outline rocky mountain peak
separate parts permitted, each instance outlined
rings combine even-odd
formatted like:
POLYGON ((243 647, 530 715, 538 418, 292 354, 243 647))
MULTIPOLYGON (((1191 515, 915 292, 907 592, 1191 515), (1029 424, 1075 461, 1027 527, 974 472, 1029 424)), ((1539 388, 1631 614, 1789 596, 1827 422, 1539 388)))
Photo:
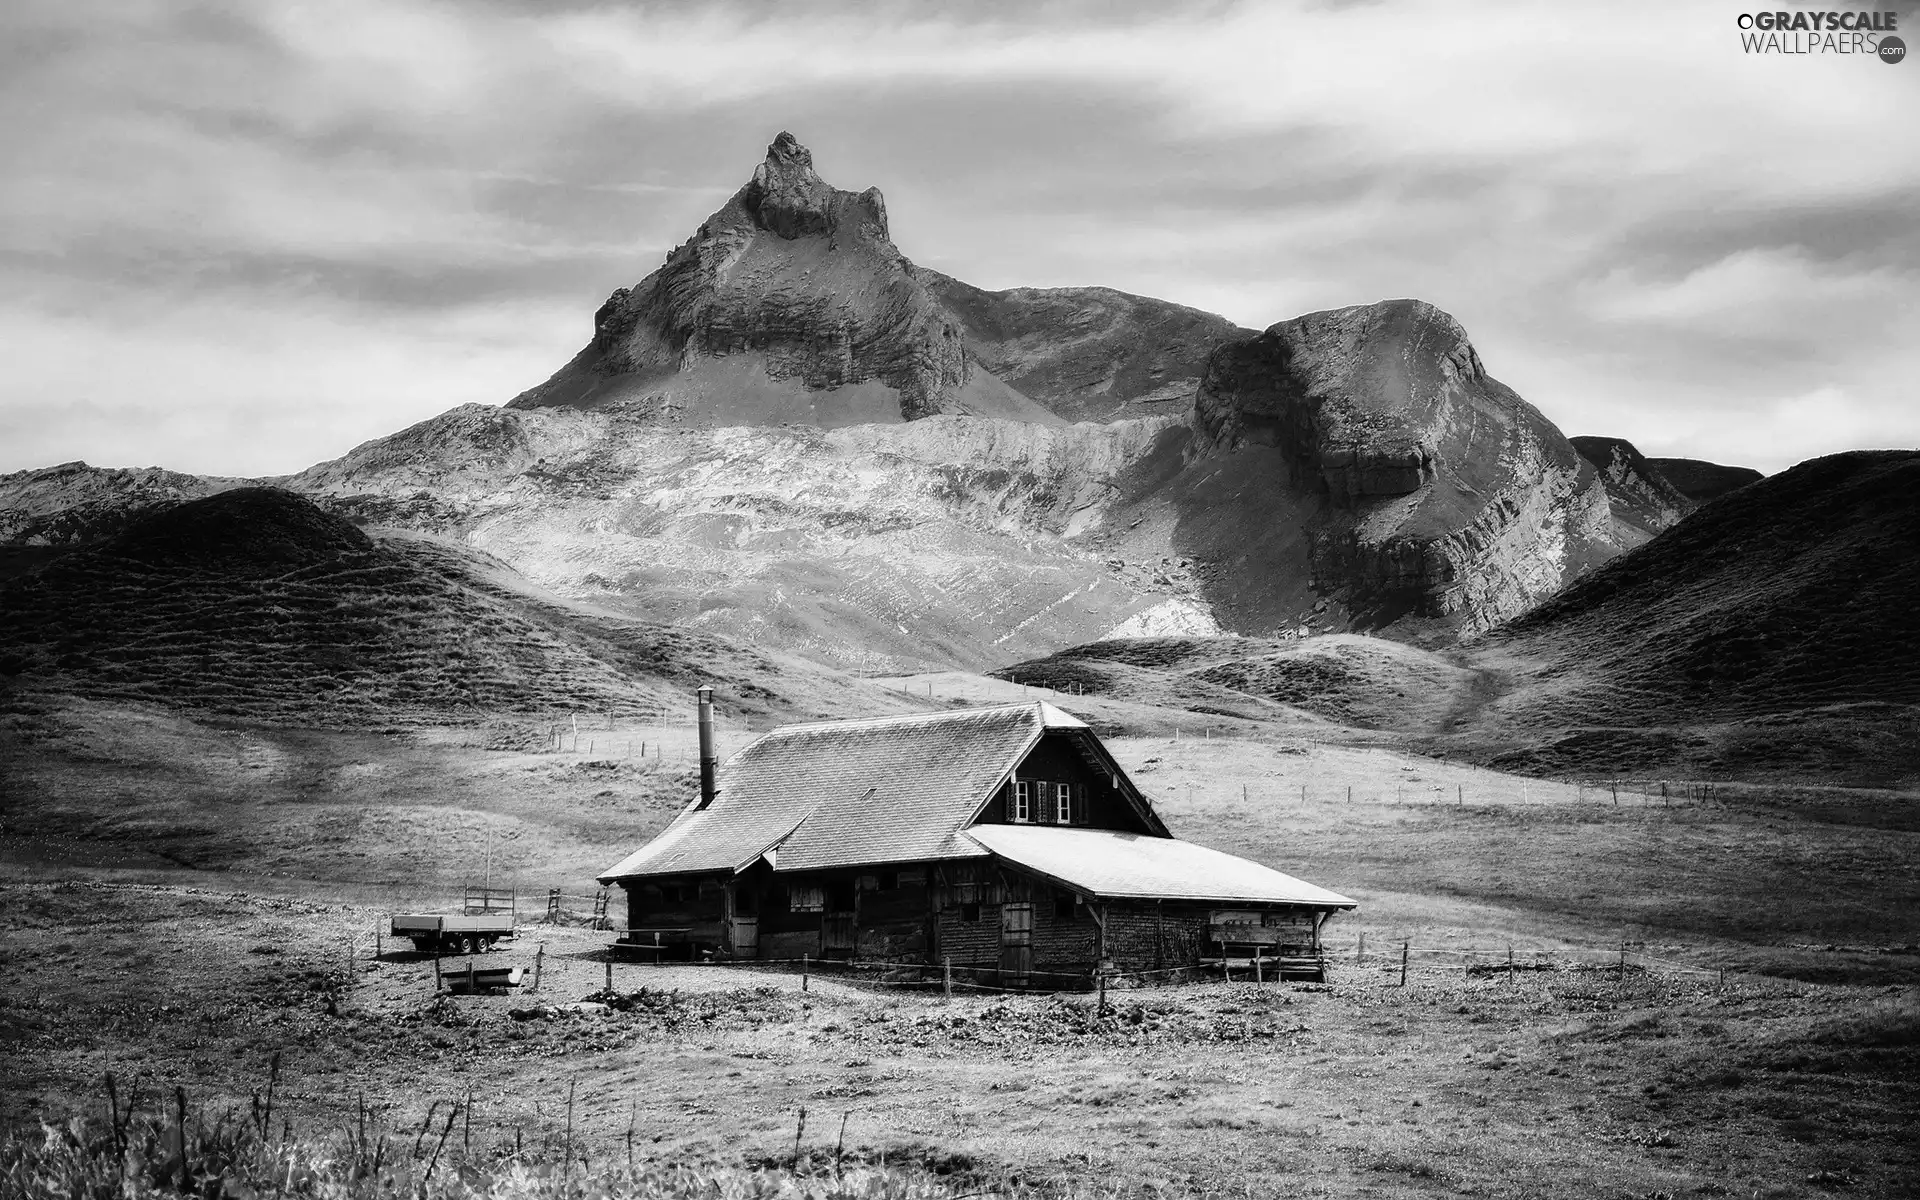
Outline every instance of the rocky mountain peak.
POLYGON ((881 243, 889 240, 884 201, 877 187, 856 195, 836 190, 814 171, 812 153, 789 132, 782 131, 768 147, 767 154, 740 195, 741 207, 751 216, 756 226, 789 241, 808 236, 835 234, 843 225, 881 243))

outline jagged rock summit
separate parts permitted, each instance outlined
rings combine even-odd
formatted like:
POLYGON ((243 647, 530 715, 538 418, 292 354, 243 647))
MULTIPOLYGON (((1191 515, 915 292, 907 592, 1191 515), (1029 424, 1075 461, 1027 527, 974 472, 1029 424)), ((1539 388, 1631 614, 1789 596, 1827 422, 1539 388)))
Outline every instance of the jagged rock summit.
POLYGON ((825 427, 909 419, 950 411, 1047 420, 1052 414, 969 364, 959 323, 930 293, 913 266, 890 240, 885 201, 876 187, 857 194, 833 188, 815 172, 811 153, 789 133, 780 133, 749 180, 652 274, 632 288, 619 289, 597 310, 592 341, 551 379, 512 400, 510 407, 593 407, 624 401, 681 423, 715 425, 805 422, 825 427))

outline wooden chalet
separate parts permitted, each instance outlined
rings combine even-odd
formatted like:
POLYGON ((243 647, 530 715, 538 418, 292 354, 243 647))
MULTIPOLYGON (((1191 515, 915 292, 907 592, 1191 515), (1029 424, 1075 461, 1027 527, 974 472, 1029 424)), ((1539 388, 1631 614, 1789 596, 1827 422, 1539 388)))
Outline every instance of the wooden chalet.
POLYGON ((709 692, 702 690, 702 793, 658 837, 599 876, 625 891, 629 927, 617 945, 640 955, 765 960, 838 959, 905 967, 950 964, 959 976, 1011 986, 1071 987, 1107 973, 1167 972, 1259 957, 1273 973, 1319 975, 1321 925, 1355 901, 1248 860, 1174 838, 1088 725, 1048 703, 785 726, 748 745, 719 770, 711 751, 709 692))

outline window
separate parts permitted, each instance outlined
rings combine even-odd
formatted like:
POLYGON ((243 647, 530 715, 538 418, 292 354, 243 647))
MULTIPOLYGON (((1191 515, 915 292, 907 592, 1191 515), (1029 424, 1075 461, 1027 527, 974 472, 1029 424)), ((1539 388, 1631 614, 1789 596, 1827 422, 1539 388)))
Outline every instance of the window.
POLYGON ((1026 781, 1014 781, 1009 818, 1012 823, 1031 823, 1033 819, 1032 806, 1032 784, 1026 781))
POLYGON ((824 888, 817 886, 790 884, 788 888, 788 907, 790 912, 823 912, 825 908, 824 888))
POLYGON ((965 903, 960 906, 960 920, 965 923, 978 923, 981 916, 981 905, 976 902, 973 903, 965 903))
POLYGON ((1075 806, 1073 802, 1073 785, 1063 783, 1056 786, 1057 807, 1056 812, 1056 822, 1064 825, 1074 823, 1075 806))
POLYGON ((1065 890, 1056 890, 1054 894, 1054 916, 1057 921, 1069 921, 1074 918, 1076 909, 1077 897, 1075 893, 1065 890))

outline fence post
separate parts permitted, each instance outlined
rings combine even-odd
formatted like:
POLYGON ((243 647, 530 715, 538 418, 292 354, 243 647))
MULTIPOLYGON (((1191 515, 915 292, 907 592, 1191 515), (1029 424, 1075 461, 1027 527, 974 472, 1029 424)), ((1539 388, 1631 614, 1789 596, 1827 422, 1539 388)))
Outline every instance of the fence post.
POLYGON ((608 949, 604 960, 605 976, 605 991, 611 995, 613 991, 612 951, 608 949))
POLYGON ((1400 977, 1399 986, 1405 988, 1407 979, 1408 961, 1410 950, 1410 941, 1404 941, 1402 959, 1400 969, 1400 977))
POLYGON ((804 993, 809 990, 809 956, 803 952, 802 963, 802 989, 804 993))
POLYGON ((950 1003, 952 996, 952 964, 950 955, 943 958, 943 993, 946 1002, 950 1003))
POLYGON ((538 992, 540 988, 544 954, 544 942, 540 942, 537 948, 534 978, 531 991, 538 992))

